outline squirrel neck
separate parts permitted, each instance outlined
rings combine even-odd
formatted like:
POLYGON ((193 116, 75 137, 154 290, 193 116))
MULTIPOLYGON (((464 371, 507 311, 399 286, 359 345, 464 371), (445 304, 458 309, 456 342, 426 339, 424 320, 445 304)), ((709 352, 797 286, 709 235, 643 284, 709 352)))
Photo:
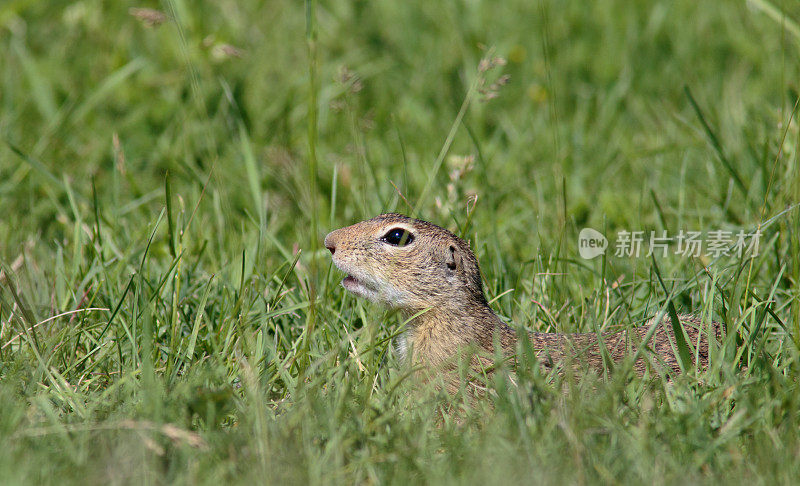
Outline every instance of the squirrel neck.
POLYGON ((513 352, 516 341, 516 333, 499 318, 485 301, 464 305, 447 305, 428 309, 421 313, 402 310, 405 319, 410 319, 406 333, 398 349, 407 358, 410 351, 414 363, 438 364, 452 358, 458 349, 472 346, 492 353, 498 341, 504 351, 513 352))

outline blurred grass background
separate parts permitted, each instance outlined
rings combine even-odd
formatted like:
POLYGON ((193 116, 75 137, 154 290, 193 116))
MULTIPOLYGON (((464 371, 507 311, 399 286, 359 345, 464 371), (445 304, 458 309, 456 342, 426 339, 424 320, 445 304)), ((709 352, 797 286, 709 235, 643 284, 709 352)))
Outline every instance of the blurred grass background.
POLYGON ((798 373, 800 261, 797 93, 800 8, 793 2, 524 2, 314 1, 127 2, 11 0, 0 5, 0 434, 0 477, 4 483, 346 483, 596 483, 796 483, 800 452, 798 373), (586 225, 612 236, 619 230, 763 230, 757 258, 659 258, 658 267, 679 310, 725 322, 729 336, 708 373, 691 373, 674 381, 621 375, 569 384, 566 393, 533 365, 520 369, 516 389, 497 378, 493 398, 477 404, 455 397, 417 398, 390 348, 400 320, 345 294, 320 242, 327 231, 390 210, 413 213, 467 236, 482 264, 488 296, 500 313, 526 329, 571 332, 635 325, 658 312, 667 299, 650 258, 579 259, 576 235, 586 225), (439 411, 456 406, 459 419, 439 411))

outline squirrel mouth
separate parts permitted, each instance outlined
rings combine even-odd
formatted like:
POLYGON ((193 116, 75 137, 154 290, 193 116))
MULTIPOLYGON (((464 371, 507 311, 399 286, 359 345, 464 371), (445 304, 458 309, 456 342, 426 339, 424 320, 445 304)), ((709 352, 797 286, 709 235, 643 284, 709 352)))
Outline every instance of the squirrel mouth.
POLYGON ((375 294, 375 290, 363 282, 352 275, 349 275, 343 279, 341 283, 344 288, 355 295, 363 297, 370 298, 375 294))
POLYGON ((360 281, 351 275, 349 275, 342 280, 342 286, 346 289, 352 292, 356 292, 359 289, 363 288, 364 286, 360 281))

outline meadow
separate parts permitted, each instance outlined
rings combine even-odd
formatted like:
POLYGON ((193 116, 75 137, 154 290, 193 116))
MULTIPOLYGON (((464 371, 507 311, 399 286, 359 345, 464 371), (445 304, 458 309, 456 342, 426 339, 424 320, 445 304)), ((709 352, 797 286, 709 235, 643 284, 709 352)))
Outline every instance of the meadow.
POLYGON ((796 484, 800 475, 800 179, 799 156, 800 5, 786 1, 464 1, 145 1, 135 4, 97 0, 11 0, 0 3, 0 482, 4 484, 686 484, 796 484), (691 370, 673 379, 654 373, 641 377, 622 369, 565 382, 528 361, 518 367, 515 387, 497 372, 483 401, 418 389, 391 346, 404 324, 400 317, 346 293, 321 241, 328 231, 388 211, 417 215, 466 237, 479 258, 491 306, 518 329, 589 333, 638 325, 672 306, 724 324, 727 336, 715 347, 708 370, 691 370), (664 253, 616 254, 616 238, 623 231, 673 235, 688 231, 760 234, 758 251, 682 254, 674 240, 664 253), (591 260, 579 256, 578 233, 588 226, 609 237, 607 254, 591 260))

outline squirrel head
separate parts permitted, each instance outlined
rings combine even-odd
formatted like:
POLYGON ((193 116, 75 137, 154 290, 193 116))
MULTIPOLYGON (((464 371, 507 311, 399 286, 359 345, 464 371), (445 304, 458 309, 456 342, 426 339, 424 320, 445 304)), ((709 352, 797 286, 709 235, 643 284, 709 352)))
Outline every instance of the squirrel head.
POLYGON ((410 312, 445 306, 485 303, 478 263, 467 242, 439 226, 399 214, 389 213, 331 232, 326 236, 324 243, 331 253, 333 261, 337 268, 349 275, 341 282, 344 288, 358 296, 395 308, 410 312))

